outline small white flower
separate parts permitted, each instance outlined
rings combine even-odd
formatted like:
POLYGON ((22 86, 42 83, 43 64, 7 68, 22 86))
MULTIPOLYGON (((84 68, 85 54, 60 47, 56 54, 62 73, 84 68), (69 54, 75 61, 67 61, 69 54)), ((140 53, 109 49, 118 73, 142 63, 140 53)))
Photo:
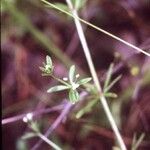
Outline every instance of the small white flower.
POLYGON ((68 78, 66 77, 63 78, 64 81, 68 81, 68 78))
POLYGON ((33 114, 32 113, 28 113, 28 115, 27 113, 25 117, 23 117, 23 122, 27 123, 27 122, 32 120, 33 116, 33 114))
POLYGON ((33 114, 32 113, 28 113, 26 116, 28 120, 32 120, 33 116, 33 114))
POLYGON ((77 73, 76 78, 79 78, 81 76, 78 74, 77 73))
POLYGON ((27 123, 28 121, 27 117, 23 117, 23 122, 27 123))

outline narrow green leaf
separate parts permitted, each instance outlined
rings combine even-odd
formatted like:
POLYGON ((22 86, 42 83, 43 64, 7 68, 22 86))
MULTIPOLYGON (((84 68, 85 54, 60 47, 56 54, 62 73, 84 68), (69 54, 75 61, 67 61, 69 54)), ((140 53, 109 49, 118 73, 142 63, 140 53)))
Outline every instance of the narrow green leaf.
POLYGON ((113 68, 114 64, 112 63, 111 63, 107 73, 106 75, 106 79, 104 83, 104 89, 107 87, 111 79, 113 68))
POLYGON ((69 77, 70 83, 73 83, 75 75, 75 65, 72 65, 69 70, 69 77))
POLYGON ((47 55, 46 58, 46 65, 50 65, 48 66, 52 67, 52 62, 51 57, 47 55))
POLYGON ((35 120, 34 122, 32 121, 30 125, 30 127, 34 132, 38 133, 39 131, 39 125, 35 120))
POLYGON ((78 94, 77 90, 72 90, 72 88, 69 92, 69 98, 71 102, 72 104, 73 102, 73 104, 79 100, 79 92, 78 94))
POLYGON ((85 1, 83 0, 75 0, 75 7, 77 11, 81 6, 82 5, 82 1, 85 1))
POLYGON ((122 76, 123 75, 120 75, 114 79, 104 90, 104 92, 106 92, 110 90, 114 85, 114 84, 120 80, 122 76))
POLYGON ((108 92, 110 93, 104 93, 105 98, 106 97, 113 98, 117 98, 118 97, 116 93, 108 92))
POLYGON ((134 149, 134 145, 136 144, 137 136, 136 132, 133 137, 132 144, 131 148, 132 146, 132 150, 134 149))
POLYGON ((80 118, 86 113, 90 112, 93 106, 97 103, 97 99, 95 100, 90 101, 84 108, 83 108, 76 114, 76 118, 79 119, 80 118))
POLYGON ((46 93, 50 93, 64 90, 71 88, 70 87, 63 85, 58 85, 56 86, 52 87, 46 91, 48 92, 46 93))
POLYGON ((135 145, 132 145, 132 150, 137 150, 139 146, 143 140, 145 136, 145 135, 146 134, 142 133, 137 141, 135 140, 136 138, 134 140, 135 143, 133 143, 135 145), (136 141, 137 142, 135 142, 135 141, 136 141))
POLYGON ((36 136, 38 135, 32 132, 29 132, 27 133, 20 138, 23 140, 29 139, 36 136))
POLYGON ((93 79, 90 77, 82 79, 76 83, 80 84, 78 85, 82 85, 87 83, 93 79))
POLYGON ((76 10, 78 10, 84 7, 85 4, 87 0, 75 0, 75 6, 76 10))

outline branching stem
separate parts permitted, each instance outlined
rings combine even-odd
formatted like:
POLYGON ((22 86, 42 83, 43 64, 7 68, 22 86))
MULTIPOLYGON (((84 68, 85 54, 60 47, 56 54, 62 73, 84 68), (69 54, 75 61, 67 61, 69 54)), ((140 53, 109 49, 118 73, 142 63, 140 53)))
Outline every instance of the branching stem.
POLYGON ((47 143, 49 145, 55 149, 56 150, 62 150, 60 147, 47 138, 47 137, 40 133, 37 133, 37 136, 47 143))
POLYGON ((120 38, 105 30, 91 23, 86 21, 78 16, 75 16, 75 15, 64 10, 56 6, 56 5, 46 1, 47 0, 40 0, 42 1, 46 4, 55 9, 61 11, 61 12, 70 16, 74 18, 75 19, 77 19, 83 23, 103 33, 118 41, 121 41, 119 42, 123 43, 128 46, 132 48, 141 53, 145 54, 145 55, 150 57, 150 53, 149 53, 145 51, 140 48, 139 48, 132 44, 120 38))
POLYGON ((84 35, 83 30, 81 24, 79 20, 78 14, 77 12, 73 7, 71 0, 66 0, 67 3, 70 9, 71 10, 74 17, 74 20, 79 37, 84 51, 84 53, 86 57, 89 67, 90 71, 94 81, 96 87, 99 93, 99 97, 100 99, 106 114, 108 119, 115 134, 118 142, 120 146, 120 147, 122 150, 126 150, 126 147, 124 143, 120 133, 115 122, 111 113, 105 97, 104 96, 102 92, 102 89, 99 81, 98 78, 93 62, 91 56, 90 51, 87 44, 86 39, 84 35))
POLYGON ((61 83, 67 85, 65 86, 69 86, 71 85, 66 82, 58 78, 53 75, 50 75, 51 77, 61 83))

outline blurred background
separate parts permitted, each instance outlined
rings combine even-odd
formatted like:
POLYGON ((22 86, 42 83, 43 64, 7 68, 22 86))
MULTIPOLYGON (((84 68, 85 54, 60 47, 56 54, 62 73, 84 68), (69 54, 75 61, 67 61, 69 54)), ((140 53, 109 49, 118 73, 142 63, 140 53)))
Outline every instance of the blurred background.
MULTIPOLYGON (((40 126, 40 130, 43 134, 52 125, 60 114, 66 103, 66 93, 62 92, 58 94, 47 94, 47 89, 53 85, 57 84, 57 82, 48 77, 42 77, 39 68, 47 55, 51 56, 55 67, 54 72, 60 78, 68 76, 68 69, 71 64, 75 64, 80 75, 85 74, 91 77, 88 67, 75 27, 73 19, 51 8, 47 8, 40 0, 1 0, 1 74, 2 88, 1 92, 2 96, 2 119, 6 119, 2 127, 2 148, 5 150, 30 150, 40 139, 35 137, 28 140, 22 140, 21 137, 30 130, 27 125, 23 123, 21 115, 32 111, 36 112, 35 118, 40 126), (47 113, 39 113, 41 109, 47 113)), ((132 144, 133 136, 136 132, 138 138, 143 132, 145 135, 144 139, 141 143, 139 150, 149 150, 150 148, 150 70, 150 59, 143 54, 139 54, 133 49, 83 24, 84 31, 99 78, 102 84, 103 84, 107 70, 112 61, 115 65, 113 72, 113 78, 121 74, 122 78, 114 87, 112 91, 117 93, 118 98, 114 99, 108 99, 110 108, 127 146, 130 150, 132 144)), ((150 0, 84 0, 79 12, 80 17, 112 33, 146 51, 150 53, 150 0)), ((78 104, 69 110, 65 118, 51 134, 49 138, 65 150, 111 150, 116 144, 116 140, 100 103, 94 106, 91 111, 83 115, 80 119, 76 119, 75 114, 89 101, 85 96, 84 102, 78 104)), ((51 148, 44 141, 37 149, 42 150, 46 150, 51 148)), ((64 0, 54 0, 49 2, 57 3, 58 7, 60 4, 66 4, 64 0)))

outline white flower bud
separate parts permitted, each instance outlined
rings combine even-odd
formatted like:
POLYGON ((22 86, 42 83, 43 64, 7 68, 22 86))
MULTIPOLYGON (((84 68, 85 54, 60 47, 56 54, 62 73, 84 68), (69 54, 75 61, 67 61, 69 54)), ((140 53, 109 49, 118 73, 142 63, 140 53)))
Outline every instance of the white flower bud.
POLYGON ((68 81, 68 78, 66 77, 63 78, 64 81, 68 81))
POLYGON ((81 76, 78 74, 77 73, 76 78, 79 78, 81 76))
POLYGON ((27 117, 23 117, 23 122, 27 123, 28 121, 27 117))
POLYGON ((33 114, 32 113, 28 113, 26 116, 28 120, 32 120, 33 116, 33 114))

